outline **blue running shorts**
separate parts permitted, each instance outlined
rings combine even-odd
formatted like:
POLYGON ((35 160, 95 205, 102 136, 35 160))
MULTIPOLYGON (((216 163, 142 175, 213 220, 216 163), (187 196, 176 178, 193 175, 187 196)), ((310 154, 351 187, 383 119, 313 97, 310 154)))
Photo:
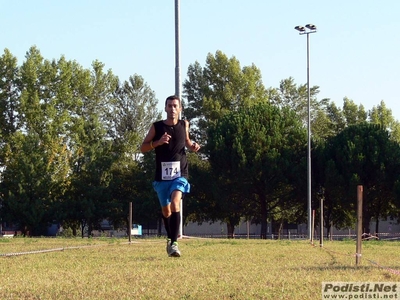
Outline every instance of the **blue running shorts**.
POLYGON ((185 194, 190 192, 190 185, 186 178, 182 177, 179 177, 175 179, 170 181, 154 181, 152 184, 154 189, 157 193, 161 207, 164 207, 171 203, 171 195, 173 191, 178 190, 185 194))

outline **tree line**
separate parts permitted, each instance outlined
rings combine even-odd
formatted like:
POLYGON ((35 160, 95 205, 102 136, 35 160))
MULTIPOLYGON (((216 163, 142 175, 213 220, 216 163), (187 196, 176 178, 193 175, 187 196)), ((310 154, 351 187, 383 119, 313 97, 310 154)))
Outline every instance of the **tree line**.
MULTIPOLYGON (((154 153, 140 154, 139 147, 151 123, 162 118, 162 113, 156 109, 158 101, 153 91, 140 75, 135 74, 122 82, 99 61, 94 61, 90 69, 85 69, 75 61, 69 61, 64 57, 51 60, 44 59, 37 47, 30 47, 21 66, 7 48, 0 58, 0 172, 1 220, 6 224, 16 224, 25 235, 41 235, 51 223, 62 224, 63 228, 70 228, 74 235, 82 234, 85 227, 89 233, 100 228, 101 221, 107 220, 115 227, 126 227, 129 201, 133 203, 134 222, 150 227, 161 226, 158 202, 150 184, 153 179, 154 153)), ((184 201, 184 222, 227 222, 229 236, 233 235, 235 226, 244 219, 261 225, 261 238, 266 238, 267 222, 272 221, 278 226, 286 222, 302 223, 306 221, 307 85, 296 85, 293 78, 283 79, 277 88, 265 88, 260 71, 255 65, 241 67, 236 57, 228 58, 222 51, 207 55, 204 68, 197 62, 190 65, 183 85, 184 117, 191 122, 191 135, 205 149, 198 155, 189 152, 191 193, 184 201)), ((398 220, 400 204, 400 125, 383 101, 369 110, 347 98, 343 98, 343 107, 338 107, 329 99, 318 100, 319 86, 312 86, 311 91, 312 165, 312 191, 313 207, 317 208, 320 196, 325 198, 324 226, 342 228, 353 226, 355 221, 355 186, 362 183, 365 192, 364 227, 369 232, 369 221, 390 217, 398 220)))

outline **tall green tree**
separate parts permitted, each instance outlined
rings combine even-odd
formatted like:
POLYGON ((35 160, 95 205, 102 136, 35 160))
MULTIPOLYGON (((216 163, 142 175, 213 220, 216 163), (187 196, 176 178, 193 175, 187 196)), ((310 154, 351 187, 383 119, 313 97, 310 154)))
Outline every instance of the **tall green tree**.
POLYGON ((209 159, 202 159, 201 155, 192 153, 188 153, 189 169, 189 181, 191 184, 191 190, 190 194, 186 196, 183 202, 184 208, 183 212, 184 218, 184 223, 191 222, 197 222, 199 225, 206 221, 212 222, 221 221, 221 208, 217 207, 219 203, 220 196, 217 190, 217 184, 216 184, 218 176, 212 171, 209 159))
MULTIPOLYGON (((327 235, 329 235, 332 224, 336 229, 344 229, 353 228, 356 222, 355 207, 354 201, 348 201, 347 195, 348 191, 344 187, 348 185, 344 176, 339 170, 337 166, 336 157, 332 155, 331 151, 333 151, 330 141, 335 137, 330 137, 325 143, 321 143, 315 150, 313 154, 314 159, 312 165, 313 173, 313 185, 318 189, 319 197, 323 197, 324 202, 324 224, 320 224, 327 228, 327 235)), ((317 209, 319 208, 319 203, 314 203, 312 208, 317 209)))
POLYGON ((69 153, 65 147, 62 152, 56 145, 43 143, 39 137, 33 133, 25 134, 17 132, 12 136, 12 151, 9 143, 6 147, 6 167, 3 173, 1 185, 2 194, 4 195, 4 220, 11 224, 19 224, 24 235, 40 235, 45 234, 45 229, 53 220, 52 207, 55 201, 63 193, 66 186, 65 179, 69 170, 65 168, 64 161, 68 159, 69 153))
POLYGON ((117 143, 124 146, 122 150, 125 154, 127 159, 139 160, 140 145, 148 131, 151 124, 162 117, 157 108, 158 101, 155 96, 155 94, 141 76, 136 74, 129 77, 129 80, 119 84, 115 92, 115 96, 112 103, 112 110, 110 110, 109 121, 111 125, 109 130, 111 138, 117 143))
POLYGON ((213 170, 218 176, 218 186, 221 190, 221 199, 229 205, 224 213, 233 216, 238 213, 245 216, 254 216, 254 220, 261 223, 261 237, 266 239, 267 229, 267 218, 275 212, 277 207, 283 207, 284 203, 292 201, 292 207, 296 206, 296 202, 303 194, 298 186, 293 185, 291 178, 298 176, 299 172, 305 171, 305 131, 295 113, 286 107, 279 109, 278 107, 267 104, 259 104, 254 106, 240 109, 224 116, 208 129, 208 148, 210 155, 209 159, 213 170))
POLYGON ((69 224, 76 224, 75 220, 80 220, 82 226, 87 225, 89 236, 93 229, 98 229, 101 221, 108 215, 111 199, 107 188, 111 181, 111 167, 117 156, 113 153, 112 141, 109 140, 107 134, 108 125, 107 121, 108 111, 113 99, 113 92, 117 89, 118 79, 110 70, 104 72, 104 65, 98 61, 93 61, 91 72, 83 71, 83 73, 77 74, 81 80, 78 85, 80 94, 80 101, 76 103, 73 113, 75 117, 73 121, 71 150, 73 153, 73 158, 71 161, 71 188, 69 196, 64 205, 69 206, 76 207, 76 210, 70 211, 66 219, 71 221, 69 224))
POLYGON ((369 119, 371 123, 380 125, 384 128, 388 129, 390 133, 391 138, 399 143, 400 143, 400 125, 399 121, 394 118, 392 114, 392 110, 387 108, 385 103, 382 100, 379 105, 373 107, 369 112, 369 119))
POLYGON ((347 125, 354 125, 364 123, 368 120, 367 119, 368 115, 363 105, 361 103, 358 107, 354 102, 354 101, 346 97, 344 97, 343 102, 343 114, 345 121, 347 125))
POLYGON ((56 96, 55 87, 57 83, 59 71, 56 62, 45 61, 36 47, 31 47, 26 55, 26 60, 18 71, 14 71, 15 65, 9 64, 10 72, 19 76, 15 80, 18 92, 6 100, 10 103, 8 112, 8 116, 18 116, 19 127, 9 136, 7 145, 2 148, 6 158, 4 162, 3 182, 2 186, 9 215, 23 227, 24 232, 37 233, 40 227, 52 221, 51 209, 55 201, 60 198, 68 184, 67 178, 69 170, 69 152, 66 146, 62 128, 69 118, 56 113, 60 111, 55 108, 63 101, 56 96), (20 181, 18 186, 11 184, 16 180, 20 181), (30 207, 22 211, 21 207, 30 207), (33 179, 37 184, 32 184, 33 179))
MULTIPOLYGON (((275 105, 282 108, 284 107, 294 111, 298 117, 302 120, 304 127, 307 127, 308 121, 308 95, 307 84, 297 85, 292 77, 290 77, 281 81, 278 88, 269 88, 268 93, 271 104, 275 105)), ((312 135, 314 139, 324 138, 329 132, 326 127, 327 127, 326 107, 329 103, 329 99, 318 100, 317 96, 319 92, 319 86, 312 86, 310 89, 310 110, 312 135)))
POLYGON ((264 103, 268 101, 266 90, 262 82, 262 78, 260 70, 254 65, 241 67, 239 61, 234 57, 229 58, 221 51, 217 51, 213 56, 210 52, 207 56, 204 68, 197 62, 189 66, 187 75, 188 79, 184 81, 183 85, 184 89, 184 95, 187 102, 184 112, 185 117, 188 118, 193 126, 193 137, 203 143, 206 139, 206 130, 210 123, 214 122, 227 113, 232 111, 236 111, 241 107, 247 107, 259 103, 264 103))
POLYGON ((155 98, 155 94, 145 82, 141 76, 135 74, 126 81, 119 85, 115 92, 115 97, 112 103, 112 109, 110 112, 110 124, 112 124, 110 135, 114 142, 114 151, 118 153, 118 158, 114 163, 112 168, 113 172, 112 192, 114 204, 114 210, 112 214, 114 225, 121 224, 125 221, 128 214, 129 201, 133 203, 133 222, 141 224, 146 224, 151 220, 157 220, 160 211, 157 199, 155 194, 152 190, 151 183, 154 179, 152 158, 153 160, 155 154, 141 155, 139 148, 152 123, 162 118, 161 114, 157 109, 158 100, 155 98))
POLYGON ((400 166, 400 148, 399 144, 390 139, 389 133, 379 125, 365 123, 347 127, 342 132, 328 140, 324 150, 324 160, 317 165, 320 185, 325 188, 328 210, 330 214, 339 209, 342 209, 342 219, 336 216, 336 221, 343 221, 343 213, 355 216, 356 186, 360 184, 364 186, 363 220, 363 228, 368 234, 371 230, 369 225, 372 218, 377 222, 375 232, 379 233, 379 220, 384 219, 393 214, 396 204, 396 196, 393 191, 400 166))
POLYGON ((7 142, 7 138, 18 130, 20 126, 20 116, 18 114, 20 103, 19 99, 20 93, 20 82, 19 69, 17 65, 17 60, 8 49, 4 49, 4 53, 0 58, 0 126, 0 142, 2 147, 7 142))
POLYGON ((363 123, 367 121, 367 113, 362 105, 357 106, 354 101, 346 97, 343 99, 343 103, 342 107, 338 107, 334 102, 330 101, 324 102, 323 108, 318 110, 316 115, 315 120, 312 125, 312 130, 313 136, 316 141, 322 140, 323 141, 327 139, 336 135, 348 126, 363 123))
POLYGON ((1 207, 4 200, 4 193, 8 194, 4 186, 4 174, 3 172, 6 168, 7 158, 10 150, 11 141, 15 133, 20 128, 20 117, 18 114, 20 102, 19 99, 20 92, 19 75, 19 69, 17 65, 17 60, 8 49, 4 49, 4 53, 0 58, 0 188, 0 219, 3 214, 1 207))

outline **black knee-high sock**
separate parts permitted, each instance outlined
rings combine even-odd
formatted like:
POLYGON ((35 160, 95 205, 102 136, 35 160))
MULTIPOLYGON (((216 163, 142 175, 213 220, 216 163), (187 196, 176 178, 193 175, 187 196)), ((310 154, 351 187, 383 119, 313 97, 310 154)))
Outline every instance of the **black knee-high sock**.
POLYGON ((172 212, 170 219, 170 226, 171 240, 171 244, 177 241, 179 232, 180 223, 181 215, 180 217, 180 212, 172 212))
POLYGON ((171 217, 171 216, 167 218, 163 215, 162 214, 162 218, 164 223, 165 229, 167 233, 167 238, 170 239, 171 239, 170 221, 171 217))

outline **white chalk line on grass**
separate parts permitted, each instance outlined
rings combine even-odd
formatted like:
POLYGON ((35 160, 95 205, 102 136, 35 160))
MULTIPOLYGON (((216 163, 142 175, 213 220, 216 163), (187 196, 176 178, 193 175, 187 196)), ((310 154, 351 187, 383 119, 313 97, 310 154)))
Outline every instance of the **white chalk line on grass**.
POLYGON ((4 257, 15 256, 31 254, 42 253, 51 252, 62 251, 66 248, 55 248, 53 249, 39 250, 23 252, 5 253, 0 253, 0 256, 4 257))
POLYGON ((80 249, 96 247, 102 247, 106 246, 130 244, 134 243, 136 244, 141 243, 143 242, 134 241, 130 241, 132 242, 116 243, 112 243, 97 245, 92 245, 72 246, 62 247, 49 249, 37 250, 28 251, 22 252, 4 253, 0 253, 0 257, 6 257, 17 256, 33 254, 45 253, 62 251, 67 250, 80 249))
MULTIPOLYGON (((109 244, 95 245, 94 245, 73 246, 39 250, 27 251, 23 252, 5 253, 0 253, 0 257, 4 257, 19 256, 23 255, 36 254, 54 252, 62 251, 67 250, 80 249, 94 247, 98 247, 114 245, 116 244, 110 243, 109 244)), ((140 239, 140 241, 138 240, 132 241, 130 242, 118 243, 118 245, 122 244, 143 243, 163 243, 166 241, 162 239, 156 240, 148 240, 140 239)), ((178 238, 179 239, 196 239, 203 240, 210 239, 214 239, 216 238, 206 237, 196 237, 183 235, 178 238)))
MULTIPOLYGON (((163 243, 166 241, 164 240, 135 240, 135 241, 120 243, 113 243, 97 245, 92 245, 74 246, 62 247, 49 249, 39 250, 35 250, 22 252, 4 253, 0 253, 0 257, 20 256, 23 255, 36 254, 54 252, 68 250, 79 249, 95 247, 98 247, 114 245, 128 244, 137 243, 135 244, 144 243, 163 243)), ((179 238, 186 239, 205 239, 207 238, 202 238, 186 236, 183 236, 179 238)))
POLYGON ((217 238, 207 237, 196 237, 192 236, 182 235, 183 236, 179 236, 178 239, 214 239, 214 240, 217 238))

